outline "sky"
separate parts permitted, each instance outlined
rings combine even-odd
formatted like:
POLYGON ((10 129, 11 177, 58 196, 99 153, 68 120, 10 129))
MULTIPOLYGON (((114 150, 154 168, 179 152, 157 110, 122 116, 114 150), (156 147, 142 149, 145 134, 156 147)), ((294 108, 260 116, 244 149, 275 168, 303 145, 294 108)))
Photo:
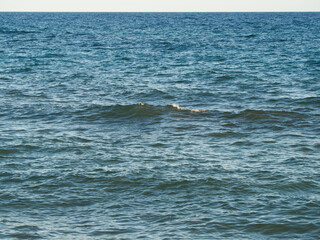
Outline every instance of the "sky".
POLYGON ((320 0, 0 0, 0 11, 24 11, 67 12, 139 12, 258 12, 270 12, 297 11, 320 11, 320 0))

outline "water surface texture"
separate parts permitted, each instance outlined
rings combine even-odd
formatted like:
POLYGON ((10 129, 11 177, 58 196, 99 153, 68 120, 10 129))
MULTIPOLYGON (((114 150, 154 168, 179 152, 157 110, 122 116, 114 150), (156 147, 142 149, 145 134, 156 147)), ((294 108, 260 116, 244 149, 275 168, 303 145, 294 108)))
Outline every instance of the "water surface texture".
POLYGON ((318 239, 320 233, 320 13, 0 13, 0 239, 250 239, 318 239))

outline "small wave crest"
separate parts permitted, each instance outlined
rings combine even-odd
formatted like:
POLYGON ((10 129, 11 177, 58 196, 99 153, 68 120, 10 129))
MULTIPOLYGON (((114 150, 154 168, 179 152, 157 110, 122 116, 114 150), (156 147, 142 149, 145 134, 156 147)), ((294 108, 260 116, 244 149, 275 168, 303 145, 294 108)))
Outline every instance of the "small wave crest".
POLYGON ((198 112, 205 112, 205 110, 194 109, 190 109, 182 107, 178 106, 180 105, 175 104, 171 104, 170 106, 175 109, 178 110, 187 111, 200 113, 198 112))
POLYGON ((204 110, 184 108, 176 104, 166 105, 155 105, 149 104, 142 102, 138 102, 140 103, 129 105, 112 105, 106 106, 96 105, 92 105, 88 107, 77 113, 78 119, 97 120, 101 119, 110 118, 116 119, 118 118, 122 119, 139 118, 144 118, 155 117, 161 115, 179 111, 179 112, 190 113, 198 113, 206 111, 204 110))

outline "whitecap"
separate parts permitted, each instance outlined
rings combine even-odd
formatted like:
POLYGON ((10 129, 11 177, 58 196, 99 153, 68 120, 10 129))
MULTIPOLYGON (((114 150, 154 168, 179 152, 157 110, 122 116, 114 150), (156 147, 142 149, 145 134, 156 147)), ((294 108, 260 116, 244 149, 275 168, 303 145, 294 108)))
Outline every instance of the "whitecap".
POLYGON ((182 107, 178 106, 180 105, 175 104, 171 104, 170 106, 178 110, 182 110, 194 112, 204 112, 205 110, 194 109, 190 109, 182 107))

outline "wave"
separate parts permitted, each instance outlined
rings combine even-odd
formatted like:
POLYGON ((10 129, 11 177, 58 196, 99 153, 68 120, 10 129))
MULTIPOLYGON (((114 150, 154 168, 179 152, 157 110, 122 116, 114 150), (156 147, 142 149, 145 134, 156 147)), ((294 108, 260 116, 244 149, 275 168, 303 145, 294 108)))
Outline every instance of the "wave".
POLYGON ((0 34, 10 34, 14 35, 23 34, 29 34, 38 33, 40 32, 32 31, 20 30, 16 29, 2 28, 0 28, 0 34))
POLYGON ((251 109, 247 109, 237 113, 231 112, 225 112, 223 115, 228 118, 232 119, 233 118, 240 118, 244 119, 248 121, 254 121, 275 120, 279 120, 283 119, 290 120, 298 120, 307 117, 307 114, 302 113, 294 111, 290 111, 278 110, 279 111, 271 110, 263 110, 251 109))
POLYGON ((93 105, 86 107, 79 112, 71 113, 70 115, 75 121, 98 122, 110 121, 114 122, 138 119, 151 120, 163 118, 190 118, 190 121, 217 121, 227 127, 227 128, 248 125, 260 128, 270 128, 276 131, 282 130, 286 127, 294 126, 298 124, 301 126, 307 121, 312 122, 316 119, 312 115, 294 111, 283 111, 246 109, 238 112, 230 111, 225 112, 217 110, 207 109, 202 109, 183 107, 176 104, 162 105, 154 105, 142 102, 129 105, 108 105, 110 106, 93 105))
POLYGON ((154 117, 166 114, 178 112, 185 113, 199 113, 204 112, 204 110, 184 108, 176 104, 166 105, 165 106, 148 104, 143 102, 140 102, 136 104, 126 105, 113 105, 109 106, 93 105, 90 106, 77 113, 79 119, 83 119, 83 118, 87 119, 96 120, 100 118, 104 119, 105 118, 118 118, 122 119, 141 118, 147 118, 154 117))
POLYGON ((51 121, 64 121, 70 119, 77 121, 98 122, 107 120, 118 121, 133 119, 137 118, 144 119, 149 119, 161 117, 186 117, 197 118, 197 121, 202 119, 206 121, 217 120, 225 127, 235 127, 240 124, 250 124, 255 123, 273 126, 290 125, 307 121, 311 123, 317 118, 314 114, 301 112, 302 111, 246 109, 241 111, 225 111, 210 109, 199 109, 179 106, 178 104, 160 105, 156 105, 140 102, 140 103, 124 105, 117 104, 113 105, 88 104, 82 105, 70 105, 66 103, 58 103, 55 105, 40 104, 15 106, 13 111, 11 107, 4 111, 3 113, 14 118, 38 120, 41 119, 51 121))

